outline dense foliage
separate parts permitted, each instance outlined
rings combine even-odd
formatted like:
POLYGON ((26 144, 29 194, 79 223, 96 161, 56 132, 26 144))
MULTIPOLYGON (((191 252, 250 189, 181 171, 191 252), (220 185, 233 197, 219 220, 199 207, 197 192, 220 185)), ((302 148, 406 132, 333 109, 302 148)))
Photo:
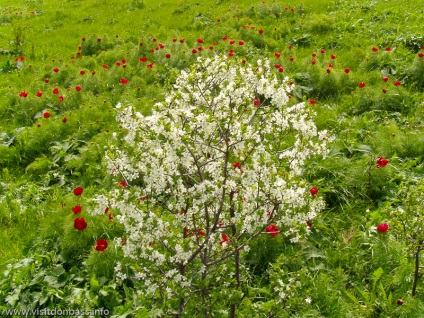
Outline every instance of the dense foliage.
POLYGON ((424 47, 421 16, 424 12, 415 1, 376 1, 321 0, 292 5, 278 1, 188 1, 181 2, 117 1, 113 2, 69 1, 59 5, 52 1, 15 1, 13 5, 0 3, 2 30, 0 38, 0 237, 1 241, 0 309, 68 308, 79 309, 107 308, 114 317, 156 317, 179 311, 183 315, 229 315, 236 309, 240 317, 424 317, 422 269, 423 228, 423 133, 424 47), (165 256, 168 272, 174 264, 184 265, 184 253, 176 252, 177 243, 185 253, 202 246, 213 245, 190 267, 191 291, 195 300, 185 308, 181 290, 171 284, 146 296, 147 281, 139 278, 162 268, 142 269, 155 249, 165 256), (324 130, 333 138, 327 158, 308 157, 296 171, 296 161, 267 155, 313 136, 324 130), (213 113, 206 105, 214 98, 224 98, 218 105, 236 107, 240 120, 230 116, 232 126, 241 128, 239 133, 216 133, 224 122, 210 117, 213 113), (226 66, 219 70, 223 83, 194 89, 209 75, 204 61, 214 61, 214 56, 225 56, 226 66), (283 184, 298 190, 299 200, 291 211, 270 203, 281 195, 275 190, 283 184), (208 264, 208 251, 230 255, 202 281, 201 265, 208 264), (221 202, 227 215, 211 214, 215 227, 194 216, 208 208, 216 211, 216 202, 221 202), (239 193, 211 181, 222 176, 227 166, 228 178, 242 189, 239 193), (293 215, 297 220, 295 228, 308 235, 293 243, 293 235, 285 237, 293 215), (266 173, 267 182, 257 183, 267 191, 257 196, 253 190, 258 170, 266 173), (134 211, 156 214, 154 223, 135 222, 134 211), (228 103, 225 87, 245 89, 228 103), (235 71, 240 76, 233 86, 226 76, 235 71), (228 158, 221 162, 217 160, 222 149, 227 149, 228 158), (267 130, 257 136, 253 133, 263 122, 267 130), (238 267, 243 273, 243 278, 228 274, 238 267), (196 188, 202 175, 209 185, 196 188), (219 274, 223 275, 228 285, 219 285, 219 274), (309 204, 316 204, 317 213, 310 213, 309 204), (241 235, 246 228, 253 240, 241 235), (285 115, 292 126, 282 124, 285 115), (227 192, 220 198, 217 193, 224 188, 227 192), (209 96, 198 98, 207 88, 209 96), (191 148, 199 153, 184 155, 191 148), (201 104, 202 110, 187 107, 201 104), (280 126, 290 131, 286 136, 280 126), (194 198, 185 194, 193 190, 194 198))

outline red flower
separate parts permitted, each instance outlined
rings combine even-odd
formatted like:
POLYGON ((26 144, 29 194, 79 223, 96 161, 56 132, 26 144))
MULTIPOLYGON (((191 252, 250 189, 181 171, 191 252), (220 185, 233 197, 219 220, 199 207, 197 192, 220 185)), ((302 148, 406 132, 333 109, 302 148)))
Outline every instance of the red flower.
POLYGON ((241 166, 240 162, 235 162, 233 165, 234 169, 238 169, 237 168, 241 167, 241 166))
POLYGON ((75 188, 73 192, 75 196, 79 196, 83 193, 83 189, 82 187, 79 187, 75 188))
POLYGON ((120 81, 121 84, 126 85, 128 82, 128 80, 124 78, 121 78, 120 81))
POLYGON ((229 45, 232 45, 236 42, 233 40, 232 39, 229 43, 231 44, 229 45))
POLYGON ((83 41, 86 41, 86 38, 84 37, 83 36, 81 40, 83 41))
POLYGON ((378 158, 376 164, 377 164, 377 168, 381 168, 386 166, 387 165, 389 161, 388 159, 383 159, 385 158, 381 156, 379 157, 378 158))
POLYGON ((108 205, 105 209, 104 214, 107 214, 109 210, 109 209, 108 205))
POLYGON ((333 54, 331 54, 331 59, 336 59, 336 56, 333 54))
POLYGON ((424 57, 424 53, 420 52, 419 54, 418 52, 418 56, 421 58, 424 57))
POLYGON ((58 94, 59 93, 59 89, 58 88, 54 88, 53 90, 53 94, 58 94))
POLYGON ((221 39, 224 41, 228 40, 228 36, 225 36, 221 39))
POLYGON ((58 69, 57 67, 52 70, 57 73, 59 71, 59 67, 58 69))
POLYGON ((148 58, 146 57, 140 57, 140 62, 147 62, 148 60, 148 58))
POLYGON ((314 61, 313 59, 311 63, 313 64, 311 65, 313 65, 317 64, 316 63, 315 59, 314 61))
POLYGON ((281 73, 285 71, 284 70, 281 66, 279 69, 279 73, 280 71, 281 73))
POLYGON ((255 106, 259 106, 260 104, 259 100, 255 99, 253 102, 255 106))
POLYGON ((331 69, 329 68, 327 68, 326 71, 328 74, 331 73, 331 69))
POLYGON ((382 81, 387 82, 388 82, 389 78, 388 77, 384 77, 383 76, 382 81))
POLYGON ((318 55, 316 53, 312 53, 312 57, 316 57, 318 55))
POLYGON ((378 52, 379 49, 377 47, 373 47, 372 49, 374 52, 378 52))
POLYGON ((101 42, 101 38, 97 38, 97 42, 101 42))
POLYGON ((114 64, 119 67, 121 64, 121 63, 122 62, 118 61, 114 64))
POLYGON ((294 61, 294 57, 290 57, 290 61, 294 61))
POLYGON ((316 195, 318 192, 318 188, 314 187, 310 189, 311 196, 312 195, 316 195))
POLYGON ((79 231, 84 230, 87 226, 87 224, 84 218, 76 218, 74 221, 74 228, 78 230, 79 231))
POLYGON ((67 118, 65 117, 63 117, 62 122, 65 123, 67 122, 67 118))
POLYGON ((309 104, 315 105, 316 103, 316 101, 312 99, 308 101, 311 103, 309 104))
POLYGON ((108 70, 108 65, 104 64, 103 63, 103 68, 106 70, 108 70))
POLYGON ((200 38, 196 41, 199 43, 204 43, 204 40, 200 38))
POLYGON ((82 207, 78 205, 79 206, 76 206, 72 207, 72 210, 74 214, 78 214, 81 213, 82 209, 82 207))
POLYGON ((215 49, 214 48, 214 46, 210 45, 209 48, 211 50, 215 49))
POLYGON ((104 251, 108 246, 108 242, 106 240, 102 239, 98 239, 97 241, 97 245, 93 248, 97 251, 104 251))
POLYGON ((278 235, 278 227, 276 225, 272 224, 270 225, 268 225, 266 229, 266 232, 270 234, 270 235, 274 237, 278 235))
POLYGON ((176 42, 177 40, 177 38, 173 38, 173 42, 176 42))
POLYGON ((94 71, 92 71, 91 74, 94 75, 97 73, 94 71))
POLYGON ((43 115, 44 118, 48 119, 50 117, 50 113, 48 112, 44 112, 43 115))
POLYGON ((383 233, 387 232, 389 228, 389 225, 386 223, 382 223, 377 226, 377 231, 383 233))
POLYGON ((83 70, 81 70, 80 73, 80 75, 85 75, 85 71, 83 70))
POLYGON ((147 66, 149 69, 152 69, 154 64, 154 62, 149 63, 147 66))
POLYGON ((200 236, 205 236, 205 232, 203 230, 199 230, 198 233, 200 236))
POLYGON ((261 28, 259 31, 258 29, 259 34, 263 34, 264 32, 261 28))
POLYGON ((165 56, 168 60, 171 56, 168 52, 165 56))
POLYGON ((59 96, 58 98, 59 102, 63 102, 64 98, 63 96, 59 96))
POLYGON ((220 241, 220 245, 222 245, 228 242, 228 237, 227 235, 223 233, 222 236, 221 234, 222 240, 220 241))
POLYGON ((45 83, 49 83, 49 78, 45 78, 44 81, 45 83))
POLYGON ((21 91, 19 94, 20 97, 22 97, 26 98, 28 94, 27 93, 26 91, 21 91))
POLYGON ((122 188, 127 188, 129 186, 128 183, 122 180, 119 180, 118 182, 120 186, 124 187, 122 188))
POLYGON ((324 54, 326 53, 325 49, 321 49, 320 51, 323 55, 324 54))
POLYGON ((361 82, 359 85, 360 88, 364 88, 366 85, 366 83, 365 82, 361 82))
POLYGON ((244 42, 243 41, 239 41, 239 45, 242 46, 244 45, 244 42))
POLYGON ((386 47, 385 51, 386 50, 387 51, 391 51, 393 49, 390 47, 386 47))
POLYGON ((36 94, 37 97, 41 97, 42 96, 42 92, 40 91, 39 90, 36 94))
POLYGON ((193 48, 192 51, 193 54, 196 54, 197 52, 197 50, 193 48))
POLYGON ((288 49, 292 49, 292 45, 290 45, 289 44, 288 49))
POLYGON ((348 73, 346 74, 350 73, 350 68, 345 68, 344 72, 345 70, 345 73, 348 73))
POLYGON ((310 221, 306 221, 306 223, 309 228, 312 227, 312 223, 310 221))
POLYGON ((280 58, 281 54, 282 53, 276 52, 273 54, 278 58, 280 58))
POLYGON ((184 39, 180 39, 180 42, 181 44, 184 43, 185 40, 184 39))
POLYGON ((80 85, 77 85, 75 88, 77 92, 78 90, 78 92, 82 90, 80 89, 82 89, 80 85))
POLYGON ((401 85, 400 81, 395 81, 394 84, 394 86, 400 86, 401 85))
POLYGON ((387 93, 387 89, 384 89, 383 87, 382 91, 384 94, 387 93))

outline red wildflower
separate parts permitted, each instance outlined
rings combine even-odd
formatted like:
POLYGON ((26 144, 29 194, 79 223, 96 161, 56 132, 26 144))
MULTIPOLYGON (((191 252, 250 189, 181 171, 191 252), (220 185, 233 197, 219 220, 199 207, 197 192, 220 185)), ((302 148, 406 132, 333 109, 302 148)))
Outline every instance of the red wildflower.
POLYGON ((121 78, 120 81, 121 84, 126 85, 128 82, 128 80, 124 78, 121 78))
POLYGON ((79 85, 78 84, 75 88, 77 92, 78 90, 78 92, 82 90, 81 86, 79 85))
POLYGON ((385 158, 381 156, 379 157, 378 158, 376 164, 377 164, 377 168, 381 168, 386 166, 389 162, 389 160, 387 159, 383 159, 385 158))
POLYGON ((97 251, 104 251, 108 246, 108 242, 106 240, 102 239, 98 239, 97 241, 97 245, 93 248, 97 251))
POLYGON ((316 195, 318 192, 318 188, 314 187, 310 189, 311 196, 312 195, 316 195))
POLYGON ((78 214, 82 212, 82 207, 79 205, 77 206, 72 207, 72 211, 74 214, 78 214))
POLYGON ((272 224, 266 227, 266 232, 270 234, 270 235, 274 237, 278 235, 278 227, 276 225, 272 224))
POLYGON ((386 223, 382 223, 377 226, 377 231, 383 233, 387 232, 389 228, 389 225, 386 223))
POLYGON ((74 221, 74 228, 78 230, 79 231, 84 230, 87 226, 87 224, 84 218, 76 218, 74 221))
POLYGON ((79 187, 75 188, 73 192, 75 196, 79 196, 83 193, 83 189, 82 187, 79 187))
POLYGON ((59 89, 58 88, 54 88, 52 92, 54 93, 52 94, 58 94, 59 93, 59 89))
POLYGON ((44 118, 48 119, 50 117, 50 113, 48 112, 44 112, 43 115, 44 118))
POLYGON ((365 82, 361 82, 359 85, 360 88, 364 88, 366 85, 366 83, 365 82))

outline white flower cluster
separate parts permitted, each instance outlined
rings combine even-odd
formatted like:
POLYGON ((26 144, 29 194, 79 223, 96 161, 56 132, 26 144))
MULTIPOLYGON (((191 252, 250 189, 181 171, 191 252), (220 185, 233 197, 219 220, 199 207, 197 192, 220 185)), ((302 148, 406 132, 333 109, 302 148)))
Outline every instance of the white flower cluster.
POLYGON ((102 204, 106 203, 121 214, 117 219, 124 224, 127 234, 126 243, 123 247, 125 255, 154 266, 142 266, 150 274, 142 273, 142 277, 148 276, 150 284, 145 291, 152 294, 168 279, 189 286, 228 253, 246 248, 248 241, 264 231, 268 224, 275 224, 281 233, 297 241, 307 230, 306 221, 313 219, 325 205, 320 198, 309 193, 310 186, 301 179, 306 161, 313 156, 325 155, 327 151, 327 136, 325 131, 318 131, 312 119, 313 114, 308 103, 290 104, 288 78, 281 82, 273 75, 268 61, 258 61, 258 65, 238 65, 224 57, 217 56, 213 59, 201 59, 189 70, 182 72, 164 102, 156 104, 152 116, 144 116, 129 105, 119 113, 118 120, 127 132, 123 139, 126 143, 125 150, 110 149, 108 170, 121 175, 131 186, 123 190, 112 192, 109 197, 100 196, 96 199, 102 204), (185 267, 178 275, 174 269, 185 267))

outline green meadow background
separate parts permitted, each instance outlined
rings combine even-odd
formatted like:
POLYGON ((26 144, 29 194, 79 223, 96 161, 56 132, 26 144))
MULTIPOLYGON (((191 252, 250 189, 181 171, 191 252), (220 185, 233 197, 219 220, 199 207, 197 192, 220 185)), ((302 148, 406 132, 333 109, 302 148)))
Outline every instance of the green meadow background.
POLYGON ((154 103, 163 99, 179 72, 195 62, 197 57, 234 52, 232 59, 254 63, 259 59, 268 59, 284 68, 284 73, 275 68, 275 77, 288 77, 294 82, 293 98, 299 101, 313 100, 318 129, 328 129, 335 138, 328 159, 310 162, 305 177, 319 188, 327 207, 313 222, 307 242, 293 246, 283 237, 260 237, 242 261, 252 271, 239 316, 252 316, 254 306, 260 306, 264 317, 424 317, 424 300, 420 250, 424 241, 423 161, 424 149, 424 50, 423 27, 424 5, 418 1, 372 0, 237 1, 221 0, 196 1, 130 0, 101 1, 89 0, 0 1, 0 271, 0 308, 63 307, 110 308, 116 317, 161 317, 159 304, 136 296, 135 281, 123 286, 115 283, 114 267, 122 252, 112 243, 124 235, 123 229, 115 219, 90 216, 87 211, 95 205, 90 198, 120 187, 117 179, 107 173, 104 156, 119 128, 115 120, 117 103, 131 104, 144 114, 148 114, 154 103), (278 304, 274 289, 278 279, 299 281, 282 306, 278 304), (82 233, 74 229, 72 207, 80 204, 89 227, 82 233), (111 244, 103 254, 92 250, 97 237, 106 237, 111 244), (380 156, 390 160, 386 167, 376 168, 376 161, 380 156), (385 234, 375 230, 380 223, 389 223, 389 229, 385 234), (75 197, 71 191, 78 186, 85 188, 82 197, 75 197))

